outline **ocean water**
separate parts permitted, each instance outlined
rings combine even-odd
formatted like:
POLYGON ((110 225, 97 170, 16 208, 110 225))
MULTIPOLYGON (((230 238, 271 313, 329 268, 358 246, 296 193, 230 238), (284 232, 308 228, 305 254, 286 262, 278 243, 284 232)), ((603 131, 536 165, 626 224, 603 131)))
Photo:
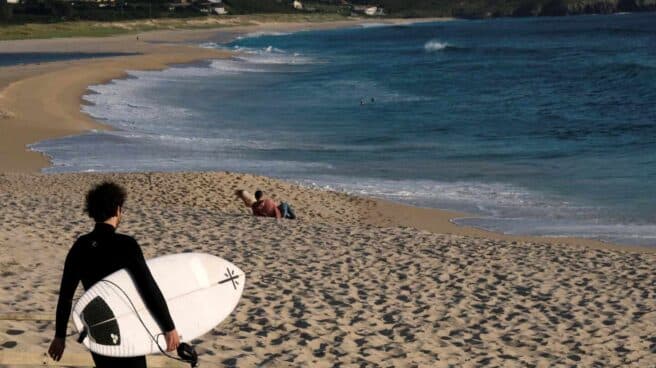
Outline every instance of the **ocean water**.
POLYGON ((134 53, 80 53, 58 52, 50 52, 46 53, 34 52, 22 52, 16 53, 12 52, 8 53, 4 52, 0 52, 0 67, 24 64, 28 64, 49 62, 79 59, 92 58, 109 57, 129 55, 134 55, 134 53))
POLYGON ((372 26, 288 34, 253 34, 222 45, 208 40, 201 47, 228 48, 241 51, 234 59, 209 61, 153 72, 133 71, 128 78, 92 87, 83 110, 117 129, 110 132, 98 132, 37 143, 31 148, 52 156, 54 164, 47 172, 94 171, 166 171, 221 170, 248 172, 293 180, 302 184, 386 198, 420 206, 460 210, 474 215, 456 222, 513 234, 589 237, 634 244, 656 245, 656 13, 622 15, 458 21, 400 26, 372 26))

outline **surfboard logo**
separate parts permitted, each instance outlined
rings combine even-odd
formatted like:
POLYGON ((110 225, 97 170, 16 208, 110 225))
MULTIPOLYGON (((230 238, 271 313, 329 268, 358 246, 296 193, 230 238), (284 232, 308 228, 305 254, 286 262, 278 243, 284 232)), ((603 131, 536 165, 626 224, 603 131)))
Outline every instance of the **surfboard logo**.
POLYGON ((232 284, 235 290, 237 290, 237 286, 239 285, 239 280, 238 282, 239 275, 236 275, 235 271, 228 268, 226 268, 226 273, 225 271, 224 275, 226 278, 225 280, 219 281, 219 285, 230 281, 232 284))

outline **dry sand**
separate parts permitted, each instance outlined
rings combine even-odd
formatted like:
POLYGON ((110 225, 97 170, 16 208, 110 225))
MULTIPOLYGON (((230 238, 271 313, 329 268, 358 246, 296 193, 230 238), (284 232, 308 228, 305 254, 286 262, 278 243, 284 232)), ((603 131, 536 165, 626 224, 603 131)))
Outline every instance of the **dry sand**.
MULTIPOLYGON (((233 261, 247 273, 247 281, 242 300, 230 318, 196 342, 205 366, 319 366, 445 367, 514 366, 656 367, 656 254, 568 246, 542 242, 505 241, 435 233, 403 227, 379 227, 370 224, 371 208, 379 208, 379 202, 338 193, 311 190, 263 177, 222 173, 180 173, 176 174, 8 174, 0 175, 0 234, 2 285, 0 296, 0 314, 53 315, 65 255, 77 236, 92 229, 92 222, 82 214, 83 191, 105 178, 124 184, 129 192, 124 221, 119 231, 136 236, 147 257, 185 251, 209 252, 233 261), (259 188, 295 205, 299 221, 253 218, 233 191, 259 188)), ((0 321, 0 350, 43 353, 55 331, 53 321, 0 321)), ((65 355, 84 352, 70 337, 65 355)))

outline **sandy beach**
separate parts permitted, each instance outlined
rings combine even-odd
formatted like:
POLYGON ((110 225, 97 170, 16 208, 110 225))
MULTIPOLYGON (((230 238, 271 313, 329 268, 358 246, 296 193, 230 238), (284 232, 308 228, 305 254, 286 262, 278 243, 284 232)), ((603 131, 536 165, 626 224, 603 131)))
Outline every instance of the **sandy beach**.
MULTIPOLYGON (((467 214, 413 207, 380 200, 306 188, 264 177, 231 173, 38 174, 49 163, 47 158, 25 146, 40 140, 106 128, 80 111, 81 97, 89 86, 125 76, 125 70, 161 69, 171 64, 230 57, 229 52, 194 47, 181 42, 217 37, 217 30, 188 31, 163 31, 98 39, 61 39, 0 42, 1 52, 121 52, 135 55, 5 67, 0 69, 0 199, 3 204, 0 225, 2 288, 0 295, 0 366, 9 353, 43 354, 54 332, 54 311, 64 258, 74 239, 92 228, 91 222, 83 213, 83 193, 96 183, 109 179, 123 184, 129 191, 125 222, 119 231, 136 236, 147 257, 187 251, 203 251, 229 259, 246 272, 247 282, 242 300, 232 316, 197 342, 204 366, 325 366, 440 367, 519 366, 656 367, 656 278, 654 249, 608 244, 588 239, 520 237, 453 225, 450 220, 467 214), (234 189, 258 189, 293 204, 299 215, 298 222, 254 218, 233 196, 234 189)), ((358 24, 344 21, 326 24, 288 23, 229 28, 220 32, 228 40, 238 34, 264 30, 292 30, 340 27, 358 24)), ((86 354, 83 348, 69 337, 65 359, 86 354)))
MULTIPOLYGON (((375 201, 332 192, 310 190, 267 178, 241 174, 215 173, 182 173, 174 174, 64 174, 60 175, 2 174, 0 180, 3 207, 0 234, 3 279, 0 314, 53 315, 64 257, 76 236, 90 230, 91 224, 82 211, 82 193, 91 185, 107 178, 125 185, 129 193, 125 220, 120 230, 137 237, 147 257, 185 251, 201 251, 220 255, 240 266, 248 277, 243 297, 233 316, 197 342, 206 366, 353 366, 416 367, 476 366, 623 366, 644 367, 656 365, 656 319, 654 254, 552 244, 544 241, 506 241, 421 231, 408 227, 371 225, 371 209, 378 207, 375 201), (260 188, 294 204, 299 214, 299 221, 254 218, 231 195, 236 188, 260 188)), ((0 345, 4 351, 45 352, 55 327, 52 321, 0 321, 0 345)), ((67 354, 82 353, 82 348, 69 337, 67 354)))

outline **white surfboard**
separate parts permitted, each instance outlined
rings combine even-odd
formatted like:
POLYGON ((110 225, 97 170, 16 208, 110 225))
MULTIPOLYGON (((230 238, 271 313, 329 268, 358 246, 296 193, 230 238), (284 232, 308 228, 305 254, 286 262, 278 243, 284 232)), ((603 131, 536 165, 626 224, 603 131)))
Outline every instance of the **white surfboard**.
MULTIPOLYGON (((172 318, 182 341, 187 342, 208 332, 228 316, 236 306, 241 296, 245 282, 245 275, 240 269, 224 259, 209 254, 199 253, 183 253, 164 256, 148 260, 147 264, 166 301, 172 318)), ((160 353, 160 347, 165 350, 166 344, 162 331, 146 307, 127 270, 120 270, 103 279, 87 290, 74 307, 72 315, 74 324, 79 333, 86 329, 87 335, 81 342, 93 352, 106 356, 119 357, 126 357, 160 353)))

